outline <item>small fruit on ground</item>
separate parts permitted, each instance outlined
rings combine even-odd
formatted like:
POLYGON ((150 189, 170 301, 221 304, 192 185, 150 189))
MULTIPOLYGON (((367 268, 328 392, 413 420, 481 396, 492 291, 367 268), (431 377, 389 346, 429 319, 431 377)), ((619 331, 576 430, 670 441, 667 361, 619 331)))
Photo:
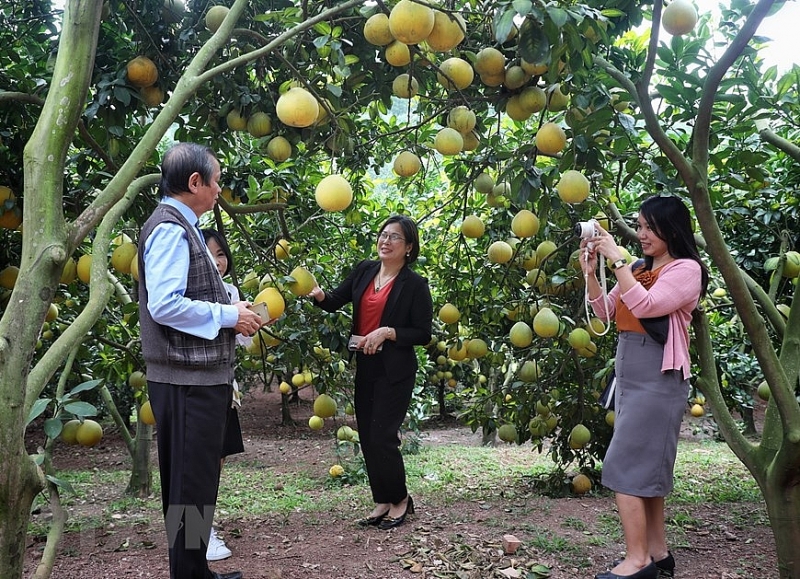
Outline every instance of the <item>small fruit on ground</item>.
POLYGON ((329 470, 329 475, 334 478, 340 477, 344 473, 344 469, 341 465, 338 464, 332 465, 329 470))
POLYGON ((590 478, 584 474, 580 473, 573 478, 571 482, 571 488, 574 493, 579 495, 584 494, 591 490, 592 486, 592 483, 590 478))
POLYGON ((321 394, 314 400, 313 407, 314 414, 323 418, 329 418, 335 416, 337 408, 336 401, 330 396, 326 394, 321 394))
POLYGON ((695 403, 696 404, 693 404, 690 410, 691 415, 695 417, 700 417, 704 416, 705 412, 703 405, 695 403))

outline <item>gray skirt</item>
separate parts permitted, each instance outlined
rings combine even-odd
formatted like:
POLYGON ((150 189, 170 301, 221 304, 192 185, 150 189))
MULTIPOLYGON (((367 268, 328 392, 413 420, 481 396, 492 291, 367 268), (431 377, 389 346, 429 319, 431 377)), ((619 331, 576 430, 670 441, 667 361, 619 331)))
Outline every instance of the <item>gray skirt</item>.
POLYGON ((665 497, 672 489, 678 438, 689 392, 689 380, 683 380, 681 370, 660 371, 663 355, 663 347, 646 335, 633 332, 620 332, 615 362, 616 378, 614 432, 603 463, 602 484, 613 491, 639 497, 665 497))

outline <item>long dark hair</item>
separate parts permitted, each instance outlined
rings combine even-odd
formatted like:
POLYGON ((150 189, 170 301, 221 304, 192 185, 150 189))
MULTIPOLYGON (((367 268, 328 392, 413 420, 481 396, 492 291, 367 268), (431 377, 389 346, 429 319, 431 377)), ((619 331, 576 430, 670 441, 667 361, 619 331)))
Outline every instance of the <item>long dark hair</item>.
POLYGON ((215 229, 207 228, 209 229, 201 229, 206 245, 210 239, 214 239, 218 244, 227 258, 227 268, 222 275, 223 277, 229 274, 233 265, 233 260, 230 248, 223 236, 215 229))
POLYGON ((164 156, 161 167, 161 178, 159 186, 160 197, 170 196, 189 192, 189 180, 192 174, 198 172, 204 185, 208 185, 211 181, 215 170, 216 155, 210 147, 193 143, 184 142, 176 144, 169 149, 164 156))
POLYGON ((403 232, 406 242, 413 245, 406 258, 406 264, 409 265, 416 261, 419 254, 419 235, 417 225, 410 217, 403 215, 394 215, 385 221, 378 232, 379 236, 389 224, 395 223, 399 224, 403 232))
MULTIPOLYGON (((701 295, 705 295, 707 289, 709 277, 708 270, 701 259, 694 235, 691 217, 687 206, 681 199, 675 196, 654 196, 647 199, 641 204, 639 212, 655 235, 666 243, 669 254, 675 259, 693 259, 701 266, 701 295)), ((653 257, 645 255, 645 264, 648 269, 652 268, 653 257)))

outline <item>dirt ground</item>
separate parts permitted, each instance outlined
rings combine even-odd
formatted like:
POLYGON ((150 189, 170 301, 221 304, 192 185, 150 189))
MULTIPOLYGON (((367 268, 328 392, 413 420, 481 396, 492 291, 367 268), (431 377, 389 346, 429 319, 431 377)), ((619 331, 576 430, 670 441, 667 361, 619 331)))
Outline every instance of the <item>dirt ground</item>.
MULTIPOLYGON (((446 507, 434 498, 417 497, 417 512, 406 524, 390 532, 358 528, 353 522, 365 512, 345 507, 326 514, 298 512, 255 519, 228 518, 218 513, 218 528, 234 554, 230 559, 210 564, 215 572, 242 570, 246 579, 293 579, 430 578, 481 579, 485 578, 562 579, 590 578, 607 569, 625 546, 603 536, 609 520, 617 520, 611 495, 593 493, 583 497, 554 499, 532 494, 521 484, 515 489, 499 489, 489 500, 461 501, 446 507), (503 535, 514 534, 522 543, 513 555, 503 554, 503 535)), ((676 577, 687 579, 777 578, 774 544, 763 504, 742 503, 670 506, 667 517, 691 520, 681 524, 682 533, 669 538, 677 564, 676 577)), ((123 515, 115 515, 100 528, 65 535, 52 577, 58 579, 168 578, 166 536, 159 513, 152 513, 152 523, 126 523, 123 515)), ((257 458, 275 472, 290 476, 300 468, 326 472, 329 461, 325 454, 330 445, 330 432, 309 433, 304 421, 311 413, 307 401, 292 411, 300 427, 280 427, 280 398, 276 393, 248 393, 241 415, 246 451, 241 460, 257 458)), ((119 441, 110 436, 93 449, 62 449, 56 458, 60 468, 126 469, 127 459, 119 441)), ((453 426, 425 431, 422 438, 425 444, 480 445, 480 438, 467 428, 453 426)), ((24 576, 31 577, 44 549, 44 539, 28 538, 24 576)), ((120 497, 110 496, 86 502, 100 504, 120 497)))

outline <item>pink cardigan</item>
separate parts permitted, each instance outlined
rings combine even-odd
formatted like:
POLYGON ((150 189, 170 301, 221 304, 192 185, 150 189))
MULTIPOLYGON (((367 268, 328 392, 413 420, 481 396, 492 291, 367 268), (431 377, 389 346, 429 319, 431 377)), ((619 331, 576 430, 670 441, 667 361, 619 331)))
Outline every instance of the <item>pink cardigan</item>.
MULTIPOLYGON (((674 369, 683 371, 684 380, 691 376, 691 366, 688 329, 692 316, 692 312, 697 306, 701 291, 701 272, 700 265, 692 259, 677 259, 662 267, 655 283, 648 291, 639 282, 620 297, 637 318, 659 317, 669 313, 669 329, 667 341, 664 347, 661 372, 674 369)), ((617 284, 607 296, 608 318, 602 295, 590 302, 594 313, 606 322, 615 318, 617 297, 620 291, 617 284)))

